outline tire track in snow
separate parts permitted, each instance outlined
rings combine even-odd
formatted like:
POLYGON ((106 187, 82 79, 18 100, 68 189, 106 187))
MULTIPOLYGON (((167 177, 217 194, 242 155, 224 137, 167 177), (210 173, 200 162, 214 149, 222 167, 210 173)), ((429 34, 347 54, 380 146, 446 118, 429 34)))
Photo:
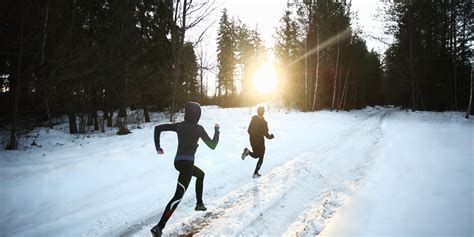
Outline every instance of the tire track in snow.
POLYGON ((190 234, 197 234, 205 236, 220 234, 241 235, 280 235, 286 231, 297 236, 309 229, 312 235, 319 234, 325 224, 325 220, 330 218, 341 201, 341 196, 346 196, 362 176, 365 169, 372 157, 366 155, 372 151, 380 136, 374 135, 374 131, 380 130, 380 124, 385 114, 377 113, 369 116, 354 124, 359 129, 349 130, 340 134, 338 142, 331 146, 323 148, 323 151, 306 153, 274 169, 255 182, 233 191, 209 206, 214 212, 209 216, 194 215, 177 221, 179 223, 169 227, 171 235, 190 234), (337 163, 352 148, 344 144, 356 135, 372 135, 363 146, 350 167, 346 167, 348 162, 337 163), (287 230, 285 224, 295 222, 287 230), (369 126, 359 126, 370 120, 369 126), (377 117, 375 124, 370 118, 377 117), (335 178, 340 182, 331 182, 335 178), (309 208, 310 212, 304 212, 309 208))
MULTIPOLYGON (((261 209, 276 200, 290 189, 293 185, 285 185, 289 182, 295 182, 302 177, 301 173, 308 171, 305 169, 298 169, 299 166, 304 165, 304 156, 300 156, 300 159, 290 160, 283 165, 273 169, 266 175, 240 188, 229 193, 225 196, 214 201, 208 205, 208 209, 214 211, 209 211, 204 214, 198 212, 178 220, 173 224, 167 226, 165 234, 172 236, 185 236, 199 233, 203 228, 217 224, 218 225, 222 224, 218 220, 225 217, 232 217, 227 214, 235 214, 236 212, 229 212, 229 210, 240 210, 245 212, 250 208, 256 208, 261 209), (259 197, 259 193, 265 194, 264 197, 259 197), (285 171, 293 171, 291 172, 283 172, 285 171), (272 192, 268 192, 271 188, 272 192), (279 174, 284 173, 284 175, 279 174)), ((146 219, 143 223, 131 226, 125 231, 118 235, 123 236, 133 236, 131 235, 141 236, 149 230, 145 227, 147 222, 156 220, 156 216, 146 219)), ((239 219, 239 216, 232 216, 235 218, 239 219)))
MULTIPOLYGON (((319 167, 323 160, 330 156, 326 155, 332 151, 337 149, 343 142, 342 141, 361 130, 360 125, 374 117, 381 114, 382 112, 376 111, 355 121, 345 125, 346 128, 341 132, 328 138, 329 140, 340 141, 330 146, 318 146, 318 143, 311 146, 307 146, 306 150, 311 150, 311 153, 303 153, 295 158, 280 165, 274 168, 258 180, 253 180, 242 187, 230 192, 223 197, 214 200, 207 206, 211 211, 204 214, 193 212, 188 213, 186 217, 181 218, 168 225, 165 231, 165 235, 171 234, 172 236, 186 234, 182 236, 197 234, 206 235, 214 235, 217 233, 238 233, 236 232, 217 232, 211 231, 220 225, 229 225, 220 220, 232 218, 237 220, 241 219, 245 219, 245 225, 252 225, 252 223, 260 223, 264 219, 260 213, 269 212, 266 210, 279 208, 282 203, 280 200, 296 200, 294 193, 298 193, 298 191, 291 191, 296 187, 304 188, 309 191, 314 186, 315 180, 319 180, 320 186, 312 190, 318 194, 316 198, 311 195, 302 195, 311 198, 298 201, 303 205, 314 202, 328 196, 328 191, 322 189, 328 185, 328 178, 323 176, 318 170, 313 170, 308 167, 319 167), (300 181, 306 179, 313 180, 313 183, 300 181), (257 205, 253 200, 263 200, 257 205), (254 203, 253 206, 246 206, 246 203, 254 203), (263 197, 258 197, 265 193, 270 194, 263 197), (240 212, 233 212, 229 210, 243 210, 240 212), (242 213, 242 215, 231 216, 237 213, 242 213), (276 186, 279 191, 274 191, 276 186), (258 210, 254 207, 260 207, 258 210), (253 213, 253 215, 244 215, 253 213)), ((154 224, 161 213, 150 216, 127 227, 113 231, 113 235, 126 236, 142 236, 149 233, 149 228, 154 224)), ((326 162, 325 168, 330 167, 330 163, 326 162)), ((261 233, 261 229, 252 233, 261 233)), ((280 235, 285 230, 280 228, 280 235)), ((288 221, 285 225, 292 222, 288 221)))
POLYGON ((204 225, 198 226, 194 225, 200 217, 196 218, 192 216, 178 220, 176 224, 168 226, 171 236, 178 235, 182 233, 197 232, 203 235, 210 235, 217 233, 237 233, 241 232, 243 228, 259 217, 259 214, 270 208, 287 193, 297 185, 301 179, 310 175, 307 169, 299 168, 310 164, 308 155, 302 155, 296 159, 286 162, 285 164, 273 169, 267 174, 257 180, 229 193, 225 196, 210 204, 209 209, 214 210, 213 218, 208 218, 204 225), (214 231, 219 228, 223 229, 216 232, 214 231), (179 224, 181 223, 191 223, 189 224, 179 224))
POLYGON ((302 236, 315 236, 319 235, 324 228, 328 220, 333 217, 337 209, 340 207, 343 200, 348 198, 348 195, 344 192, 337 193, 333 192, 328 192, 322 200, 309 205, 298 217, 298 219, 289 226, 286 232, 281 235, 285 237, 302 236))
POLYGON ((362 159, 350 172, 352 178, 346 183, 345 187, 340 187, 328 192, 326 197, 317 202, 308 205, 302 213, 298 217, 288 228, 286 232, 281 235, 286 237, 301 236, 318 236, 322 231, 331 217, 333 217, 336 211, 344 202, 358 185, 360 180, 364 177, 369 165, 370 165, 375 158, 374 152, 379 141, 383 137, 381 126, 384 118, 391 114, 393 110, 381 114, 378 119, 376 126, 363 130, 361 135, 372 136, 372 139, 367 141, 365 145, 368 149, 363 152, 362 155, 366 159, 362 159))

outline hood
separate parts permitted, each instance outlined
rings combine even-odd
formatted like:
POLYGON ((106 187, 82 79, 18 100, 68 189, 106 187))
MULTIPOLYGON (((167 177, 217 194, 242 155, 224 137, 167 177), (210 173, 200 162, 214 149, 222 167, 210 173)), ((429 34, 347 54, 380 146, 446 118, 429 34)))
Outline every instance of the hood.
POLYGON ((197 123, 198 123, 199 120, 201 116, 201 108, 199 104, 195 102, 187 102, 185 105, 185 113, 184 120, 188 122, 197 123))

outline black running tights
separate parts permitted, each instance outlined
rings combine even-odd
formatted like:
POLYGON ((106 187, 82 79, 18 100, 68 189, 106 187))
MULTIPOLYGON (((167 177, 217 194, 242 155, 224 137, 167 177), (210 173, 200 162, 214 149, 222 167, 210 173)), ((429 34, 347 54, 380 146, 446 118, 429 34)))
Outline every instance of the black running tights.
POLYGON ((203 182, 205 174, 201 169, 194 165, 194 161, 177 160, 174 164, 176 169, 180 172, 178 177, 178 181, 175 193, 173 197, 169 202, 166 207, 164 212, 158 224, 158 226, 162 229, 165 227, 166 223, 169 219, 179 204, 182 199, 185 192, 191 180, 192 176, 197 177, 196 184, 196 194, 197 204, 203 204, 202 198, 203 190, 203 182))

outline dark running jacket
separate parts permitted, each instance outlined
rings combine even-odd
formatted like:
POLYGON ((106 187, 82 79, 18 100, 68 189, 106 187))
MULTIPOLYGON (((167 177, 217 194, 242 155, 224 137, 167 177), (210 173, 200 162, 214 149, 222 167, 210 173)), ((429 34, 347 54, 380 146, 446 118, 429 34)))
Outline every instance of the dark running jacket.
POLYGON ((197 124, 200 118, 201 114, 201 109, 199 104, 192 102, 188 102, 185 106, 185 117, 183 122, 170 124, 164 124, 156 126, 154 130, 154 138, 155 146, 157 151, 161 149, 160 142, 160 135, 162 131, 176 131, 178 138, 178 146, 176 154, 176 158, 185 156, 191 158, 188 160, 194 160, 195 153, 198 146, 198 141, 200 137, 209 148, 213 149, 217 146, 219 139, 219 129, 215 127, 214 135, 212 140, 208 135, 204 129, 201 125, 197 124))
POLYGON ((253 141, 257 142, 261 142, 263 143, 265 136, 267 139, 271 139, 274 137, 268 133, 269 129, 268 130, 268 125, 264 118, 257 115, 256 115, 252 117, 252 118, 248 128, 248 134, 249 132, 251 142, 253 141))

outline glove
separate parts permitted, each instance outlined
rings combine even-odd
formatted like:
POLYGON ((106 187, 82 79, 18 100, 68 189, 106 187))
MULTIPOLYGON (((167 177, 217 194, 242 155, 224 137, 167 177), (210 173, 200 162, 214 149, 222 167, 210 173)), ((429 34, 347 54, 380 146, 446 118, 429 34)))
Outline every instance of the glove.
POLYGON ((220 132, 219 129, 220 131, 220 127, 219 124, 216 123, 214 127, 215 131, 215 132, 220 132))
POLYGON ((157 153, 161 155, 162 154, 164 154, 164 150, 162 148, 158 148, 160 149, 157 149, 157 153))
POLYGON ((270 139, 273 139, 274 138, 274 134, 270 134, 270 139))

